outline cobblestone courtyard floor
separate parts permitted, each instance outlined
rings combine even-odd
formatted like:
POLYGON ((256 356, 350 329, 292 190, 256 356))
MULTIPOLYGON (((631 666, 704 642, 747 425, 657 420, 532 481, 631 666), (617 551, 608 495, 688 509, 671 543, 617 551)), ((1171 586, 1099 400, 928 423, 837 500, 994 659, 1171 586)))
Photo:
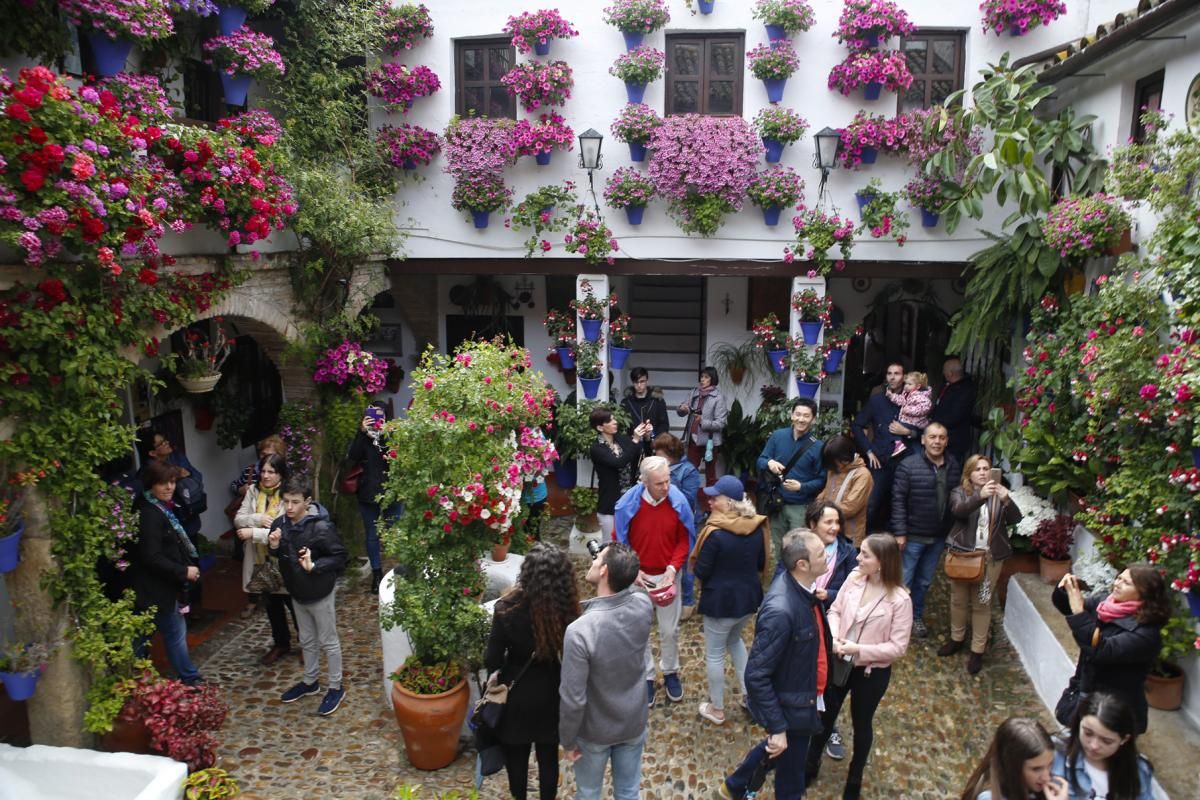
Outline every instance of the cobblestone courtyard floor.
MULTIPOLYGON (((381 702, 381 653, 375 600, 354 577, 346 580, 338 596, 338 621, 345 662, 346 701, 336 714, 326 719, 315 714, 319 696, 283 706, 278 695, 301 677, 300 661, 290 657, 264 668, 258 659, 271 643, 265 615, 231 623, 195 652, 204 675, 221 685, 231 710, 221 735, 220 764, 240 781, 246 800, 293 798, 390 798, 397 785, 422 783, 426 799, 438 792, 472 789, 474 752, 464 752, 450 767, 430 774, 409 767, 394 716, 381 702)), ((934 636, 914 641, 906 657, 895 666, 890 687, 876 718, 875 748, 866 772, 864 798, 955 798, 999 721, 1013 714, 1035 715, 1052 724, 1003 634, 997 609, 992 643, 982 672, 973 678, 965 672, 965 657, 939 658, 934 653, 947 636, 948 593, 942 576, 931 591, 927 618, 934 636)), ((668 703, 660 687, 658 704, 650 713, 650 731, 643 764, 644 798, 711 798, 723 775, 736 764, 745 750, 764 734, 737 709, 737 697, 725 700, 729 720, 720 728, 700 719, 696 708, 707 696, 704 674, 702 623, 697 617, 683 624, 680 638, 685 696, 682 703, 668 703)), ((840 799, 846 764, 825 759, 820 779, 807 795, 813 800, 840 799)), ((479 795, 483 798, 509 798, 504 774, 487 778, 479 795)), ((571 797, 574 789, 571 771, 564 763, 558 797, 571 797)), ((849 744, 851 728, 847 709, 839 725, 849 744)))

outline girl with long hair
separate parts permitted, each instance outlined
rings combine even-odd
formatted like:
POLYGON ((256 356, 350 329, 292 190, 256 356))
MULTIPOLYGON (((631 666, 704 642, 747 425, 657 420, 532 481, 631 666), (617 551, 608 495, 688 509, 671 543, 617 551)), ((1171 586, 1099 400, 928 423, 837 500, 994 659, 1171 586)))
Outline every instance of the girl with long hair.
POLYGON ((1056 756, 1052 769, 1054 775, 1065 777, 1070 800, 1151 800, 1153 796, 1152 785, 1153 769, 1149 761, 1139 755, 1136 746, 1136 720, 1133 709, 1118 696, 1102 692, 1094 692, 1081 701, 1070 727, 1070 737, 1064 751, 1056 756))
MULTIPOLYGON (((234 520, 237 537, 243 544, 244 551, 242 576, 244 592, 250 593, 248 585, 256 567, 264 563, 267 557, 269 530, 273 521, 283 514, 281 487, 291 474, 284 455, 272 453, 262 459, 255 471, 257 478, 247 489, 234 520)), ((273 645, 261 659, 261 664, 270 665, 291 651, 291 627, 288 621, 288 611, 294 617, 295 613, 287 589, 281 586, 278 590, 267 594, 266 607, 272 633, 273 645)))
POLYGON ((579 597, 573 568, 565 553, 553 545, 538 542, 524 558, 516 585, 498 600, 484 659, 488 673, 500 670, 499 681, 512 685, 497 735, 504 749, 510 794, 518 800, 526 800, 528 784, 528 766, 531 747, 535 751, 538 768, 539 797, 543 800, 554 800, 558 785, 558 721, 560 673, 563 641, 566 627, 580 615, 579 597))
POLYGON ((998 727, 987 752, 971 775, 961 796, 961 800, 1067 800, 1067 781, 1052 774, 1052 765, 1056 755, 1053 741, 1043 726, 1033 718, 1009 717, 998 727))
POLYGON ((906 653, 912 630, 912 605, 908 590, 903 586, 901 554, 894 537, 887 534, 873 534, 866 538, 858 556, 858 568, 845 580, 827 616, 835 657, 852 660, 853 665, 848 682, 840 687, 830 681, 824 695, 825 709, 821 714, 823 730, 810 740, 806 770, 811 782, 817 778, 822 754, 846 695, 851 696, 851 718, 854 731, 853 750, 843 795, 844 800, 857 800, 860 796, 864 772, 873 742, 873 719, 890 683, 891 664, 906 653))

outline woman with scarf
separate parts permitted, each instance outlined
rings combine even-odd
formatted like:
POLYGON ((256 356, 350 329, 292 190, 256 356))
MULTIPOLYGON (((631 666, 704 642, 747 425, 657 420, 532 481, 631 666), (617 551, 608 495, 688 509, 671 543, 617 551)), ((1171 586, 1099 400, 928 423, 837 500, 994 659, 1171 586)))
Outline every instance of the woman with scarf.
POLYGON ((1161 631, 1171 615, 1171 604, 1165 581, 1157 569, 1148 565, 1132 565, 1116 577, 1110 594, 1098 593, 1085 598, 1082 585, 1075 575, 1067 573, 1052 594, 1054 604, 1065 616, 1080 650, 1077 668, 1056 708, 1056 717, 1063 725, 1071 725, 1081 699, 1094 692, 1106 692, 1117 696, 1131 706, 1135 716, 1137 733, 1145 733, 1148 721, 1148 709, 1144 689, 1145 676, 1157 663, 1162 642, 1161 631))
MULTIPOLYGON (((132 579, 138 610, 154 609, 155 627, 162 636, 168 660, 182 682, 191 685, 202 682, 201 675, 191 660, 187 645, 187 632, 179 600, 180 594, 186 592, 188 584, 199 580, 198 555, 175 511, 174 495, 181 470, 164 459, 149 459, 144 467, 141 478, 144 487, 137 548, 132 579)), ((137 649, 145 656, 146 641, 138 643, 137 649)))
POLYGON ((684 440, 687 446, 687 459, 699 469, 703 466, 707 483, 711 485, 716 481, 716 462, 723 439, 723 434, 728 414, 728 407, 718 388, 719 378, 716 370, 709 365, 699 372, 699 385, 693 390, 688 402, 680 404, 676 410, 678 415, 687 417, 684 427, 684 440))
POLYGON ((874 478, 856 449, 852 439, 842 434, 829 439, 822 449, 822 461, 828 476, 825 486, 815 499, 835 503, 840 510, 844 520, 843 535, 852 542, 855 548, 859 547, 866 535, 867 507, 874 484, 874 478))
POLYGON ((613 538, 615 505, 618 499, 634 482, 634 465, 641 455, 641 448, 638 443, 653 429, 649 422, 643 422, 634 429, 632 438, 618 432, 619 423, 609 409, 599 407, 592 410, 588 422, 598 435, 590 447, 589 453, 598 485, 598 500, 597 511, 601 527, 602 541, 609 541, 613 538))
POLYGON ((347 458, 351 463, 363 467, 358 484, 357 498, 365 533, 365 548, 372 572, 372 582, 368 593, 377 594, 383 576, 378 525, 381 515, 389 525, 398 518, 402 510, 401 504, 393 504, 383 510, 377 499, 382 490, 387 468, 383 455, 382 437, 385 414, 383 406, 379 404, 371 404, 366 408, 358 432, 350 445, 347 458))
MULTIPOLYGON (((255 569, 267 560, 268 535, 272 522, 283 513, 281 487, 290 475, 286 460, 282 455, 271 454, 262 459, 257 469, 258 480, 248 488, 234 522, 237 535, 244 547, 243 570, 243 589, 250 594, 248 586, 255 569)), ((288 621, 288 612, 294 613, 287 590, 281 584, 279 589, 268 594, 266 605, 274 644, 261 660, 262 664, 269 665, 290 652, 291 630, 288 621)))
POLYGON ((753 503, 746 499, 743 484, 732 475, 725 475, 703 490, 711 499, 711 512, 697 539, 689 564, 702 585, 699 611, 703 615, 706 667, 710 701, 699 704, 699 716, 719 726, 725 722, 724 704, 725 656, 729 654, 744 699, 745 695, 744 676, 748 655, 741 633, 763 602, 762 574, 770 560, 770 529, 767 517, 757 514, 753 503))

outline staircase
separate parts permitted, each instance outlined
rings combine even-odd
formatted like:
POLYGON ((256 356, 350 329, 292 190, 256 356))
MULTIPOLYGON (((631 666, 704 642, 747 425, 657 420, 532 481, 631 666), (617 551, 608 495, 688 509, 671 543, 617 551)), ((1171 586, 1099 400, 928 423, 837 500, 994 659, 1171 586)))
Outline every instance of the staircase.
POLYGON ((698 371, 703 365, 704 343, 704 279, 695 277, 641 276, 631 278, 629 310, 635 349, 617 383, 622 390, 629 385, 628 372, 634 366, 646 367, 650 374, 650 384, 663 390, 673 433, 681 437, 685 418, 676 414, 674 409, 681 403, 686 403, 698 382, 698 371))

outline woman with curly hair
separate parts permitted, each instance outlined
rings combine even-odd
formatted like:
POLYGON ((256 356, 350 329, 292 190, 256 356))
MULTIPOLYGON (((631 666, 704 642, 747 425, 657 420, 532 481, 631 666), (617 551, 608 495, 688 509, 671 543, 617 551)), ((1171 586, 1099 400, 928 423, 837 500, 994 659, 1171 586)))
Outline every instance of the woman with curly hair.
POLYGON ((524 559, 516 585, 498 600, 484 660, 488 673, 499 671, 498 681, 511 686, 497 735, 504 749, 510 794, 518 800, 526 800, 530 746, 535 750, 538 767, 539 797, 543 800, 555 799, 558 783, 558 724, 561 657, 565 630, 580 614, 578 591, 571 562, 563 551, 548 543, 536 543, 524 559))

